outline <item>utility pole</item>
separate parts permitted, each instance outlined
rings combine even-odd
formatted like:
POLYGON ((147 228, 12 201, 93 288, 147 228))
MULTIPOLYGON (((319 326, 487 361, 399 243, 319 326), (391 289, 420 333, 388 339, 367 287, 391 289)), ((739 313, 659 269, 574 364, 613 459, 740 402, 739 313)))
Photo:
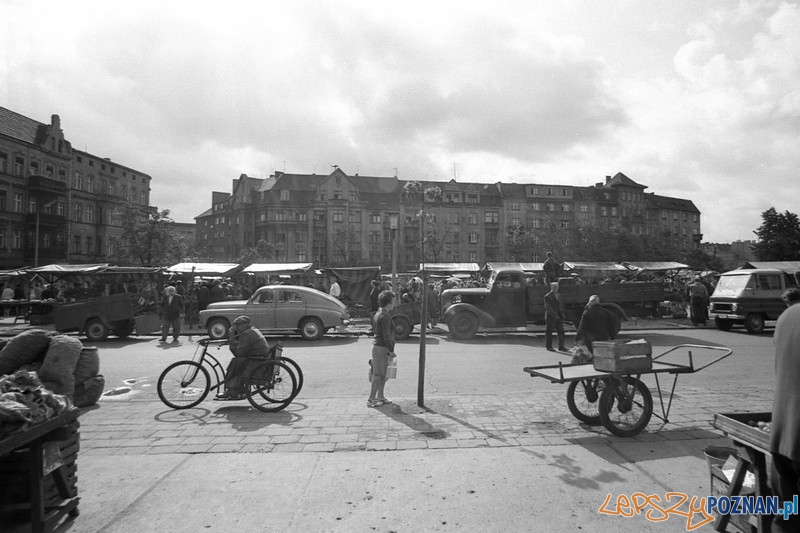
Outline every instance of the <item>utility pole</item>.
POLYGON ((420 214, 420 222, 421 270, 422 284, 423 284, 421 293, 422 303, 420 331, 419 365, 417 403, 420 407, 424 407, 424 383, 426 359, 426 340, 427 318, 427 284, 425 272, 424 238, 425 234, 424 229, 425 220, 424 203, 424 195, 423 193, 420 214))

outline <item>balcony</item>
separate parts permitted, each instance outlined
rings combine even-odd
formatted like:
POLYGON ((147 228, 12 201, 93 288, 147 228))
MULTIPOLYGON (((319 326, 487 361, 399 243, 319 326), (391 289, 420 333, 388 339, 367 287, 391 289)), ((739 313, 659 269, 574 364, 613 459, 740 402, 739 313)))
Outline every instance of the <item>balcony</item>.
POLYGON ((32 192, 47 192, 55 195, 64 194, 66 193, 66 185, 64 182, 38 175, 31 175, 28 179, 28 189, 32 192))

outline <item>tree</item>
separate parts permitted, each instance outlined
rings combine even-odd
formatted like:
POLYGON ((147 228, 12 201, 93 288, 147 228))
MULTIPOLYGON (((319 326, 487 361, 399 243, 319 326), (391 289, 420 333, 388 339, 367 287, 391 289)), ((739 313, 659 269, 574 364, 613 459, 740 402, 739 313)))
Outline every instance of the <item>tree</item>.
POLYGON ((360 244, 355 232, 351 226, 346 229, 336 229, 333 235, 332 241, 334 250, 334 257, 340 254, 346 266, 353 266, 361 260, 361 254, 358 249, 360 244))
POLYGON ((521 225, 510 225, 506 231, 506 238, 508 245, 508 250, 511 256, 511 261, 526 262, 530 260, 531 240, 531 236, 526 227, 521 225))
POLYGON ((435 221, 428 215, 425 222, 425 234, 423 240, 426 261, 438 262, 444 251, 444 247, 449 238, 451 231, 450 224, 446 222, 442 223, 435 221))
POLYGON ((115 243, 121 265, 151 266, 163 266, 179 262, 181 258, 180 251, 176 245, 171 229, 174 222, 169 216, 170 210, 145 209, 129 206, 124 209, 122 215, 122 232, 116 239, 115 243))
POLYGON ((249 247, 243 250, 240 256, 236 260, 236 262, 246 266, 248 266, 254 263, 264 262, 268 262, 275 259, 275 249, 273 244, 268 242, 264 239, 259 239, 255 247, 249 247))
POLYGON ((692 249, 687 251, 684 260, 688 267, 693 270, 710 270, 720 272, 724 270, 721 259, 706 252, 698 248, 699 249, 692 249))
POLYGON ((754 254, 762 261, 783 261, 800 260, 800 222, 797 215, 788 211, 782 214, 779 213, 772 207, 766 211, 762 213, 763 223, 754 233, 758 236, 758 241, 753 247, 754 254))

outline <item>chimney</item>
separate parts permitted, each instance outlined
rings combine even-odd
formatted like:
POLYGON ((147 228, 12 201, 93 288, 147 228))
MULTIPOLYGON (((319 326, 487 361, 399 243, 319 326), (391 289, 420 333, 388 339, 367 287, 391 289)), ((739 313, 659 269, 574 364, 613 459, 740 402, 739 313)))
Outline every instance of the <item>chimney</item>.
POLYGON ((605 176, 605 183, 608 184, 610 182, 611 178, 611 176, 607 176, 609 175, 605 176))
POLYGON ((51 124, 52 128, 56 130, 60 130, 61 129, 60 124, 60 119, 59 115, 55 114, 54 113, 51 117, 51 124))

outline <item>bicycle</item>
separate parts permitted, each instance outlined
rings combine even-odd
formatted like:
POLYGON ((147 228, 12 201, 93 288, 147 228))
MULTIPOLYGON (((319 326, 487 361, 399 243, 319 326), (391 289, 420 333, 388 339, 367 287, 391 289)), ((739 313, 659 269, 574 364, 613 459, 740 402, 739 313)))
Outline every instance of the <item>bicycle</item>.
MULTIPOLYGON (((211 391, 221 390, 225 383, 225 371, 220 361, 209 352, 209 345, 216 345, 217 350, 227 345, 228 341, 216 341, 209 339, 200 339, 192 360, 182 360, 169 365, 160 375, 157 384, 158 396, 164 404, 174 409, 189 409, 201 403, 211 391)), ((282 355, 283 344, 278 343, 269 350, 267 357, 248 358, 248 364, 242 379, 246 391, 245 397, 254 408, 264 412, 277 412, 288 406, 300 391, 303 385, 303 374, 299 365, 293 360, 282 355)))

